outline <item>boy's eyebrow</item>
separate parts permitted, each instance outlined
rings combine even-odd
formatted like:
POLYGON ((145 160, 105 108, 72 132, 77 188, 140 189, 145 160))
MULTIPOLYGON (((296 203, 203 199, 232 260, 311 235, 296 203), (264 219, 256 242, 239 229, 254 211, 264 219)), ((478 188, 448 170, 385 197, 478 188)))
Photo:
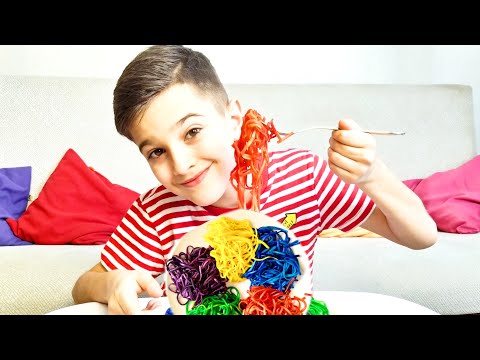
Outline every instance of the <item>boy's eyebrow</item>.
MULTIPOLYGON (((191 117, 203 116, 201 114, 195 113, 188 113, 180 119, 179 119, 175 125, 177 128, 181 126, 185 121, 191 117)), ((149 139, 146 139, 140 143, 138 147, 141 153, 143 148, 144 147, 150 143, 149 139)))

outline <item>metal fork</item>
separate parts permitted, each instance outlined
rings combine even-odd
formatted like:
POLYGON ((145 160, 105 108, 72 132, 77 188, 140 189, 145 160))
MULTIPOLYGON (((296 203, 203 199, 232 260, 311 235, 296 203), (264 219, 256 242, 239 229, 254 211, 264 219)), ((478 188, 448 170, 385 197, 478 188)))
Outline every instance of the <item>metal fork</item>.
MULTIPOLYGON (((314 130, 337 130, 339 129, 335 127, 319 126, 314 126, 316 127, 311 127, 293 131, 286 133, 288 132, 282 132, 278 131, 279 134, 283 136, 290 134, 297 134, 303 132, 314 130)), ((386 131, 380 130, 360 130, 363 132, 376 135, 404 135, 407 133, 403 132, 386 131)))

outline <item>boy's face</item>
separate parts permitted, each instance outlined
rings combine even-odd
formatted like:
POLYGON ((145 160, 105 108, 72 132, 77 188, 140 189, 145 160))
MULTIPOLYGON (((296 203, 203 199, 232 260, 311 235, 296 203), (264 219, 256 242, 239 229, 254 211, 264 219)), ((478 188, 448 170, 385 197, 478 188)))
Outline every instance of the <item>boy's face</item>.
POLYGON ((141 118, 136 120, 131 131, 135 143, 139 148, 159 182, 172 192, 202 206, 212 205, 225 208, 237 208, 237 195, 230 183, 230 174, 235 165, 233 143, 240 135, 242 115, 238 101, 231 102, 226 108, 225 113, 221 114, 211 101, 201 96, 190 85, 174 85, 153 99, 141 118))

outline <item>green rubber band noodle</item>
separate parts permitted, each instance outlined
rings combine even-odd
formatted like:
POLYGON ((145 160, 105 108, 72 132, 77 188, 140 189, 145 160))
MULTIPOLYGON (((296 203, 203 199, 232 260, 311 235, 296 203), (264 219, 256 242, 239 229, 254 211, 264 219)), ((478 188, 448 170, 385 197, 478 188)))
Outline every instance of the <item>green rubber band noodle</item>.
POLYGON ((310 306, 309 306, 307 314, 310 315, 329 315, 330 313, 328 308, 325 302, 317 300, 312 297, 311 299, 310 306))
POLYGON ((204 297, 202 303, 198 305, 195 305, 195 302, 191 301, 187 302, 186 307, 186 315, 242 315, 242 312, 239 307, 240 298, 240 294, 237 288, 233 287, 228 287, 226 292, 222 294, 204 297), (194 306, 190 309, 189 307, 190 305, 194 306))

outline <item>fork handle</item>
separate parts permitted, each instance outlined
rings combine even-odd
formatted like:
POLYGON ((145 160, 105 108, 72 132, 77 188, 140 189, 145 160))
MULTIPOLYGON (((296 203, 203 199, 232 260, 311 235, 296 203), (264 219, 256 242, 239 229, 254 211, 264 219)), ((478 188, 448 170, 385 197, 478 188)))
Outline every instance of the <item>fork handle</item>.
MULTIPOLYGON (((380 130, 360 130, 363 132, 376 135, 404 135, 407 133, 403 132, 384 131, 380 130)), ((304 132, 312 130, 330 130, 334 131, 339 129, 335 127, 320 126, 316 126, 314 127, 306 128, 296 131, 294 131, 294 134, 302 132, 304 132)))
POLYGON ((367 130, 362 130, 363 132, 371 134, 380 135, 404 135, 407 133, 403 132, 399 132, 385 131, 367 130))

